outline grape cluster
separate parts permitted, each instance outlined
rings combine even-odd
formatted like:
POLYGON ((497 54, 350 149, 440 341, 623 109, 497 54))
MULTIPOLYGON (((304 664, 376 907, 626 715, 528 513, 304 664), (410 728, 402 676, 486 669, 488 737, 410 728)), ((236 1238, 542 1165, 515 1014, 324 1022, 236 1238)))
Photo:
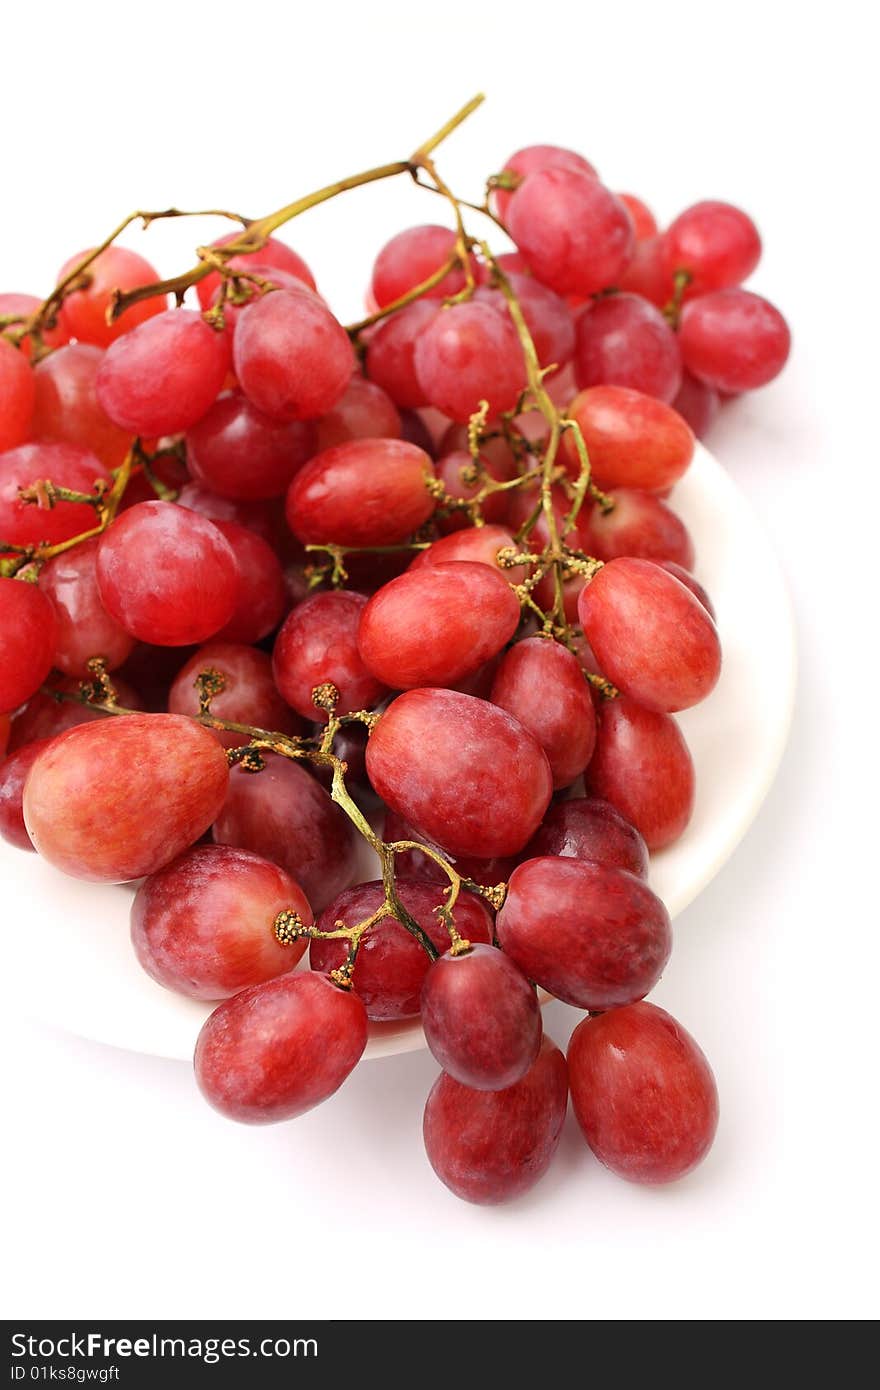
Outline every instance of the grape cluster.
POLYGON ((515 249, 499 255, 465 229, 470 212, 436 172, 433 151, 474 102, 409 159, 346 180, 203 246, 194 269, 167 281, 114 238, 66 262, 48 299, 0 295, 0 737, 0 834, 71 875, 101 884, 139 880, 130 925, 137 960, 160 985, 217 1005, 197 1038, 194 1067, 201 1092, 226 1116, 256 1124, 295 1117, 331 1095, 357 1065, 371 1028, 418 1016, 442 1072, 427 1101, 423 1130, 429 1161, 448 1188, 470 1201, 499 1202, 525 1191, 545 1173, 559 1141, 569 1094, 588 1145, 613 1171, 638 1182, 662 1183, 688 1172, 710 1148, 718 1116, 714 1079, 696 1043, 666 1012, 645 1001, 671 955, 669 914, 647 883, 649 856, 684 833, 694 804, 694 767, 674 715, 709 696, 722 656, 710 598, 693 576, 694 542, 669 501, 721 396, 761 386, 782 368, 790 341, 779 311, 741 286, 761 254, 756 227, 742 211, 720 202, 696 203, 661 233, 640 199, 611 193, 582 155, 546 145, 518 151, 488 183, 480 213, 508 233, 515 249), (273 234, 282 223, 344 187, 409 174, 452 206, 455 229, 428 224, 400 232, 376 256, 365 320, 345 328, 334 315, 304 261, 273 234), (566 1057, 543 1032, 538 989, 585 1011, 566 1057), (359 836, 376 854, 377 876, 353 885, 359 836))

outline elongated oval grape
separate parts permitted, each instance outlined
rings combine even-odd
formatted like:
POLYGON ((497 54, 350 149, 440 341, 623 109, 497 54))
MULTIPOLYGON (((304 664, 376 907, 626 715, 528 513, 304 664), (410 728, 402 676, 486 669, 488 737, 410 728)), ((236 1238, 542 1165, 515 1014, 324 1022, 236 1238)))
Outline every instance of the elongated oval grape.
POLYGON ((0 713, 12 712, 35 692, 48 675, 52 667, 57 639, 58 625, 54 607, 43 591, 29 581, 0 577, 0 713))
MULTIPOLYGON (((685 421, 665 402, 623 386, 601 385, 582 391, 569 406, 568 415, 580 425, 591 463, 593 480, 601 488, 631 487, 661 493, 675 484, 688 468, 694 453, 694 436, 685 421)), ((562 443, 562 458, 575 477, 581 465, 570 431, 565 433, 562 443)))
POLYGON ((520 620, 520 602, 497 568, 477 563, 462 561, 437 564, 403 574, 376 591, 361 615, 357 641, 359 652, 368 669, 387 687, 398 689, 451 684, 469 674, 501 650, 515 632, 520 620))
POLYGON ((578 316, 574 368, 578 387, 582 389, 601 384, 613 384, 631 388, 671 403, 678 393, 682 378, 682 358, 676 334, 661 312, 647 300, 633 294, 620 293, 596 301, 578 316))
POLYGON ((0 836, 15 847, 32 852, 34 847, 25 827, 23 812, 23 797, 24 787, 33 764, 42 751, 49 745, 51 739, 41 739, 26 744, 0 761, 0 836))
POLYGON ((658 981, 671 952, 671 925, 664 905, 642 880, 626 871, 574 858, 548 857, 525 861, 512 873, 505 902, 496 920, 497 941, 531 980, 566 1002, 590 1010, 612 1009, 642 998, 658 981))
POLYGON ((359 653, 357 639, 358 628, 367 600, 360 594, 339 590, 313 594, 292 611, 278 634, 272 657, 275 682, 286 702, 306 719, 326 720, 327 716, 315 706, 312 696, 314 688, 328 681, 336 686, 339 696, 335 712, 345 714, 374 706, 385 695, 385 686, 372 674, 359 653))
POLYGON ((486 1091, 498 1091, 521 1081, 537 1058, 542 1038, 541 1014, 535 990, 511 959, 493 946, 476 944, 463 954, 443 953, 430 967, 424 979, 421 996, 422 1025, 429 1048, 446 1073, 464 1085, 486 1091))
POLYGON ((97 482, 110 483, 107 470, 94 454, 75 445, 51 442, 25 444, 0 455, 0 541, 22 546, 44 542, 54 544, 94 528, 95 512, 90 504, 57 500, 51 508, 21 501, 20 491, 35 483, 48 481, 72 491, 92 494, 97 482))
POLYGON ((641 834, 611 802, 595 797, 577 797, 555 802, 548 811, 541 826, 523 853, 525 860, 545 856, 571 857, 625 870, 642 878, 647 878, 649 862, 648 848, 641 834))
POLYGON ((287 289, 266 294, 239 314, 233 341, 234 371, 244 393, 259 410, 278 420, 312 420, 325 413, 342 397, 356 364, 348 335, 329 310, 314 294, 287 289))
MULTIPOLYGON (((208 670, 223 676, 223 689, 211 699, 211 713, 216 718, 285 734, 299 733, 302 727, 278 691, 273 680, 271 661, 266 653, 245 644, 214 640, 202 646, 187 660, 173 680, 168 695, 168 710, 173 713, 195 717, 199 712, 199 696, 196 684, 197 677, 208 670)), ((247 735, 218 731, 210 731, 225 747, 240 746, 248 742, 247 735)))
POLYGON ((312 911, 299 885, 281 868, 250 852, 229 846, 199 845, 183 854, 163 869, 149 876, 139 889, 131 908, 131 937, 137 959, 150 976, 165 987, 197 999, 217 1000, 290 971, 305 952, 305 940, 282 946, 273 934, 276 917, 284 910, 296 911, 306 927, 312 924, 312 911))
POLYGON ((186 430, 205 414, 221 390, 229 368, 230 350, 226 335, 209 327, 196 312, 170 309, 140 324, 110 345, 95 376, 98 403, 113 423, 135 434, 152 438, 186 430))
POLYGON ((401 440, 353 440, 322 452, 309 461, 294 479, 287 494, 286 511, 288 523, 295 536, 304 543, 334 543, 353 547, 395 544, 405 539, 428 519, 436 505, 425 483, 435 475, 432 462, 422 449, 401 440))
POLYGON ((695 560, 694 545, 686 526, 672 509, 654 493, 620 488, 613 491, 614 508, 605 514, 596 506, 580 522, 584 550, 592 556, 605 561, 628 555, 661 563, 671 561, 686 568, 692 567, 695 560))
POLYGON ((418 381, 429 403, 455 421, 466 422, 485 399, 493 416, 514 407, 525 384, 525 365, 521 346, 513 323, 484 302, 471 301, 442 309, 423 330, 416 341, 414 361, 418 381))
POLYGON ((752 219, 736 206, 717 200, 705 200, 690 207, 676 217, 661 237, 665 269, 671 275, 683 270, 690 276, 686 289, 687 298, 700 297, 708 292, 739 284, 749 276, 758 263, 762 250, 760 236, 752 219))
POLYGON ((715 686, 721 670, 721 649, 714 624, 697 598, 671 575, 646 559, 618 558, 605 565, 583 589, 577 604, 582 627, 603 671, 616 686, 648 708, 667 713, 687 708, 704 699, 715 686))
POLYGON ((534 736, 509 714, 475 697, 441 689, 423 689, 406 692, 391 703, 372 732, 367 749, 367 769, 371 783, 386 804, 437 844, 452 853, 486 858, 516 854, 534 833, 548 806, 552 792, 552 775, 547 758, 534 736))
POLYGON ((492 686, 491 702, 506 710, 535 735, 548 757, 556 789, 568 786, 584 771, 591 757, 595 741, 595 713, 588 685, 576 657, 558 643, 539 637, 532 637, 518 643, 504 655, 492 686))
POLYGON ((572 169, 546 168, 528 174, 512 195, 507 212, 507 225, 511 236, 536 278, 562 295, 587 296, 615 283, 632 256, 635 242, 632 222, 624 205, 594 177, 572 169))
POLYGON ((266 1123, 294 1118, 331 1096, 341 1085, 359 1061, 367 1041, 367 1017, 362 1003, 353 992, 339 988, 326 977, 299 971, 243 990, 220 1005, 207 1020, 197 1039, 194 1061, 196 1080, 207 1101, 228 1118, 248 1123, 266 1123))
POLYGON ((35 762, 25 788, 23 808, 27 831, 40 855, 71 876, 97 882, 125 882, 157 871, 200 838, 217 816, 227 792, 229 777, 224 751, 208 731, 181 716, 133 714, 76 726, 54 740, 35 762))
POLYGON ((560 1050, 545 1035, 537 1058, 525 1076, 512 1086, 496 1092, 472 1089, 442 1073, 429 1094, 424 1114, 423 1135, 427 1156, 437 1176, 455 1195, 477 1204, 496 1204, 516 1198, 531 1189, 548 1170, 560 1141, 567 1107, 568 1087, 566 1060, 560 1050))
POLYGON ((122 463, 132 443, 131 433, 112 423, 98 403, 96 392, 96 378, 104 355, 103 350, 86 342, 77 342, 59 349, 40 361, 34 370, 36 396, 31 431, 33 439, 63 441, 92 451, 107 468, 116 468, 122 463))
POLYGON ((36 389, 33 371, 25 355, 0 335, 0 399, 2 406, 0 417, 0 452, 14 448, 28 438, 34 406, 36 389))
POLYGON ((43 568, 40 580, 41 589, 52 601, 57 621, 57 632, 53 665, 67 674, 85 677, 88 673, 87 664, 90 658, 101 657, 108 670, 113 670, 127 659, 134 647, 134 639, 107 611, 101 601, 96 574, 97 539, 84 543, 51 559, 43 568))
POLYGON ((295 474, 317 449, 316 431, 313 424, 296 420, 280 421, 264 414, 238 390, 221 395, 204 416, 186 434, 187 465, 193 478, 217 494, 236 500, 258 500, 283 496, 295 474))
POLYGON ((421 551, 417 552, 408 568, 413 571, 438 564, 454 561, 469 561, 494 566, 512 583, 519 583, 526 575, 525 565, 502 569, 497 560, 498 552, 503 549, 510 548, 516 549, 512 532, 507 528, 497 525, 488 524, 481 527, 467 527, 440 538, 421 551))
MULTIPOLYGON (((361 940, 352 979, 353 988, 361 999, 371 1020, 386 1021, 413 1017, 419 1013, 422 984, 431 962, 422 945, 394 917, 386 917, 369 929, 361 940)), ((449 936, 435 910, 443 903, 444 886, 448 887, 449 878, 443 874, 443 885, 397 881, 397 894, 400 902, 441 953, 449 947, 449 936)), ((386 898, 381 881, 372 881, 347 889, 324 909, 317 924, 321 931, 332 931, 338 921, 351 928, 372 915, 386 898)), ((482 900, 466 891, 460 893, 455 909, 455 921, 461 936, 476 943, 492 942, 492 916, 482 900)), ((310 946, 311 969, 324 974, 342 966, 348 953, 345 941, 314 939, 310 946)))
POLYGON ((691 819, 695 794, 695 770, 688 747, 675 719, 667 714, 647 709, 625 696, 603 702, 599 711, 596 747, 586 778, 589 788, 597 795, 612 803, 640 833, 651 850, 662 849, 680 837, 691 819))
MULTIPOLYGON (((85 286, 65 296, 59 316, 60 322, 67 334, 83 343, 106 347, 141 324, 166 310, 167 298, 160 295, 150 296, 132 305, 112 323, 107 323, 107 313, 114 290, 124 291, 156 283, 159 277, 152 265, 136 252, 117 245, 111 245, 101 252, 84 271, 85 286)), ((57 279, 58 284, 90 254, 88 249, 70 257, 60 269, 57 279)))
POLYGON ((598 1159, 619 1176, 638 1183, 655 1184, 678 1180, 701 1162, 711 1147, 717 1127, 719 1109, 716 1083, 706 1058, 690 1034, 663 1009, 643 1001, 584 1021, 574 1030, 567 1053, 573 1109, 587 1142, 598 1159))

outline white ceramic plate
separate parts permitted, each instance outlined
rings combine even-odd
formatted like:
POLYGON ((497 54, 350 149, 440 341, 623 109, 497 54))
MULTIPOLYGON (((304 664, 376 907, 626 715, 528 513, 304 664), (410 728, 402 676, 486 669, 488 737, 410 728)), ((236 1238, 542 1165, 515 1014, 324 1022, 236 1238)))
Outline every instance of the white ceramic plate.
MULTIPOLYGON (((796 672, 794 624, 784 579, 760 522, 721 465, 701 447, 687 476, 675 490, 674 504, 694 536, 698 554, 697 577, 706 585, 716 607, 724 653, 722 679, 708 702, 680 716, 697 768, 697 801, 693 821, 680 841, 654 858, 650 881, 675 918, 694 899, 733 853, 767 794, 782 754, 790 723, 796 672)), ((190 1059, 198 1030, 211 1008, 162 989, 140 969, 129 946, 128 919, 131 891, 123 887, 104 888, 67 878, 39 859, 0 842, 0 879, 3 885, 6 973, 28 1014, 85 1037, 121 1047, 175 1059, 190 1059)), ((417 1020, 374 1027, 366 1055, 375 1057, 416 1049, 425 1043, 417 1020)), ((374 876, 365 863, 363 877, 374 876)))

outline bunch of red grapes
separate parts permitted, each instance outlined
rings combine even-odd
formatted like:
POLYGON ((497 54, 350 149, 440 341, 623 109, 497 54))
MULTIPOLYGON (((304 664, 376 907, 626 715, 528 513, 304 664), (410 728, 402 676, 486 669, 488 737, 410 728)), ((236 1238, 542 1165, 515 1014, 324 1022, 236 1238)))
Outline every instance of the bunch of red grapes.
POLYGON ((0 834, 73 876, 106 884, 140 880, 130 919, 136 957, 161 986, 216 1004, 195 1045, 196 1080, 208 1101, 234 1120, 259 1123, 292 1118, 332 1095, 355 1067, 375 1026, 418 1017, 442 1072, 427 1100, 423 1130, 429 1161, 448 1188, 474 1202, 499 1202, 528 1190, 545 1172, 559 1143, 569 1092, 588 1146, 613 1171, 636 1182, 661 1183, 687 1173, 709 1150, 718 1118, 715 1080, 696 1042, 647 996, 671 954, 670 917, 647 883, 649 856, 682 836, 693 810, 695 769, 674 715, 710 695, 722 661, 711 601, 693 575, 692 537, 667 500, 722 397, 764 385, 783 367, 790 335, 778 310, 741 286, 761 254, 751 218, 725 202, 696 203, 661 233, 641 200, 611 193, 579 153, 543 145, 519 151, 489 183, 480 212, 508 233, 516 250, 496 256, 464 227, 471 212, 437 175, 432 150, 470 107, 409 159, 345 182, 410 174, 453 207, 455 229, 422 224, 397 234, 376 257, 365 321, 345 328, 333 315, 302 258, 270 233, 330 189, 201 247, 196 267, 168 281, 114 239, 66 263, 48 300, 0 295, 0 705, 5 759, 0 765, 0 834), (565 1055, 543 1032, 538 989, 585 1011, 565 1055), (359 836, 377 856, 374 881, 356 883, 359 836))

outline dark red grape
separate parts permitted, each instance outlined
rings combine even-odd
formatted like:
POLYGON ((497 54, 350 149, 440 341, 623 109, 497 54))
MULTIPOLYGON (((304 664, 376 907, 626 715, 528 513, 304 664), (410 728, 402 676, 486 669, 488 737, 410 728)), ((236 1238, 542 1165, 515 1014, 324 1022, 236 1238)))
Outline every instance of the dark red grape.
POLYGON ((553 803, 549 809, 540 828, 523 853, 524 859, 552 856, 570 857, 624 870, 641 878, 647 878, 649 863, 648 848, 641 834, 609 801, 588 797, 579 797, 553 803))
POLYGON ((434 509, 434 501, 425 484, 434 474, 432 461, 419 447, 398 440, 353 440, 323 452, 308 462, 292 482, 285 505, 288 523, 295 536, 304 543, 333 543, 351 547, 400 543, 426 521, 434 509))
POLYGON ((427 1045, 446 1073, 463 1085, 486 1091, 500 1091, 521 1081, 535 1061, 541 1046, 542 1030, 541 1014, 534 988, 510 959, 491 945, 474 944, 465 954, 455 955, 449 950, 430 965, 421 990, 421 1014, 427 1045))
POLYGON ((538 739, 550 763, 555 788, 567 787, 584 771, 591 757, 595 741, 595 714, 588 686, 576 657, 557 642, 534 636, 516 644, 503 657, 492 687, 491 702, 508 711, 538 739))
POLYGON ((613 804, 639 831, 651 850, 660 850, 680 837, 694 812, 695 774, 692 758, 677 723, 670 715, 647 709, 624 695, 612 700, 603 701, 599 710, 596 748, 585 778, 590 789, 613 804))
POLYGON ((295 474, 316 450, 317 440, 315 425, 297 420, 278 421, 262 413, 240 391, 222 395, 206 414, 187 432, 186 443, 188 465, 193 478, 215 493, 237 500, 265 499, 283 496, 295 474))
POLYGON ((26 744, 0 762, 0 836, 15 847, 32 852, 34 847, 25 827, 23 812, 23 795, 25 783, 35 760, 50 743, 52 739, 41 739, 26 744))
POLYGON ((335 712, 342 714, 373 707, 387 691, 366 666, 358 650, 357 636, 359 623, 367 601, 363 595, 342 590, 312 594, 290 613, 276 639, 273 655, 274 678, 280 692, 289 705, 306 718, 317 719, 321 717, 312 697, 313 688, 327 682, 334 684, 340 693, 335 712))

